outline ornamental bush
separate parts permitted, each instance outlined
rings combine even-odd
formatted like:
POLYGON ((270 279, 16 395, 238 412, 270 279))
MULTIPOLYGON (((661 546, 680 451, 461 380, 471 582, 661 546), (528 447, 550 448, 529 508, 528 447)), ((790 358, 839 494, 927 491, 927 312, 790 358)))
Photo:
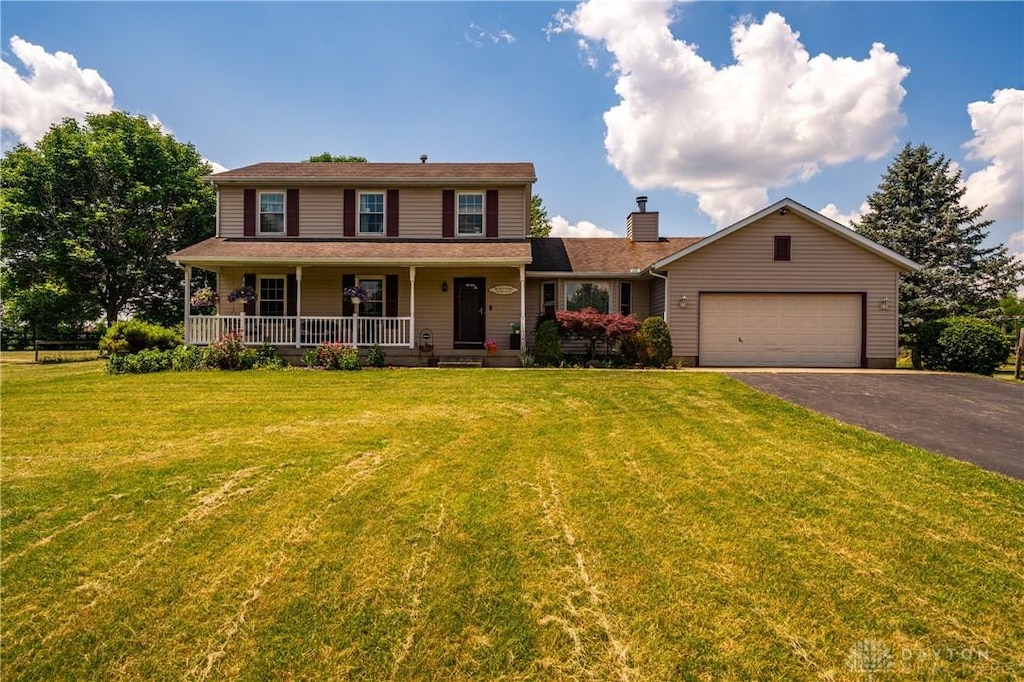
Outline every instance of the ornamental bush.
POLYGON ((142 350, 137 353, 118 353, 113 355, 108 359, 107 370, 108 374, 137 374, 164 371, 172 367, 173 350, 163 350, 152 348, 142 350))
POLYGON ((171 349, 182 344, 181 336, 174 330, 132 318, 132 320, 120 321, 111 325, 101 340, 99 346, 100 352, 105 355, 112 355, 120 353, 136 354, 143 350, 153 348, 163 350, 171 349))
POLYGON ((385 367, 386 363, 386 355, 379 345, 375 344, 369 349, 367 360, 367 364, 372 367, 379 368, 385 367))
POLYGON ((336 342, 319 344, 312 352, 307 351, 303 358, 308 367, 332 370, 357 370, 361 369, 358 351, 356 347, 336 342))
POLYGON ((970 317, 951 317, 923 324, 918 330, 917 347, 923 366, 929 369, 943 369, 951 371, 991 375, 1008 357, 1012 345, 998 327, 986 321, 970 317))
POLYGON ((559 334, 559 324, 553 320, 545 320, 540 325, 535 336, 533 356, 535 364, 543 366, 557 366, 563 361, 563 351, 559 334))
POLYGON ((648 355, 648 363, 658 367, 665 367, 672 355, 672 344, 670 330, 665 320, 660 317, 653 316, 645 319, 641 326, 640 333, 644 341, 648 355))

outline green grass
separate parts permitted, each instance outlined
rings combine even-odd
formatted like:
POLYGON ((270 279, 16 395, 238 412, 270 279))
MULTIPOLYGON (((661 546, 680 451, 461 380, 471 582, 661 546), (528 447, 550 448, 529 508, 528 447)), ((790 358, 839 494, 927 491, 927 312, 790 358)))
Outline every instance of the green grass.
POLYGON ((867 679, 847 666, 849 650, 863 640, 880 640, 896 657, 890 678, 1012 679, 1024 674, 1024 484, 827 420, 717 374, 676 372, 421 370, 333 373, 306 371, 105 376, 100 362, 37 366, 5 353, 2 366, 2 570, 0 592, 3 674, 6 679, 761 679, 867 679))

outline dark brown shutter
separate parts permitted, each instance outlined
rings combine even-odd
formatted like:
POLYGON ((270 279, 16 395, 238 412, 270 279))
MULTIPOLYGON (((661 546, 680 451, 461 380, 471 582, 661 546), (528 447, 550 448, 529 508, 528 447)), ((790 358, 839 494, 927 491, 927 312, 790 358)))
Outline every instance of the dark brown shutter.
POLYGON ((455 194, 454 190, 442 190, 442 238, 451 238, 455 236, 455 194))
POLYGON ((498 190, 494 189, 486 191, 486 238, 497 238, 499 234, 498 226, 499 222, 498 197, 498 190))
POLYGON ((386 216, 386 237, 399 237, 399 190, 394 189, 392 190, 387 190, 386 205, 387 203, 386 216))
POLYGON ((243 196, 243 234, 247 237, 254 237, 256 233, 256 189, 244 189, 243 196))
POLYGON ((288 189, 286 201, 287 206, 286 221, 286 228, 287 236, 299 236, 300 232, 300 210, 299 189, 288 189))
POLYGON ((350 297, 344 294, 344 289, 351 286, 355 286, 356 280, 354 274, 343 274, 342 279, 342 315, 346 317, 351 317, 354 313, 354 306, 350 297))
MULTIPOLYGON (((248 287, 258 294, 256 290, 257 280, 255 273, 247 273, 243 275, 243 286, 248 287)), ((246 315, 256 315, 257 305, 255 298, 254 300, 244 302, 244 311, 246 315)))
POLYGON ((356 232, 356 193, 354 189, 345 189, 343 192, 343 235, 346 237, 354 237, 356 232))
POLYGON ((286 316, 295 316, 297 311, 297 279, 295 274, 288 274, 286 277, 286 316))
POLYGON ((398 276, 393 274, 386 275, 385 290, 385 317, 398 317, 398 276))

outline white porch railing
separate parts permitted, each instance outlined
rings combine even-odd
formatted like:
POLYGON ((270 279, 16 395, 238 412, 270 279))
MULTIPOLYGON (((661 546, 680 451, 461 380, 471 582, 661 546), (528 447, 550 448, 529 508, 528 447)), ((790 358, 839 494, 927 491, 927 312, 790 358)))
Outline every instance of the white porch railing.
POLYGON ((409 346, 411 339, 412 319, 407 317, 317 317, 217 316, 190 316, 188 344, 206 345, 227 333, 241 331, 243 343, 250 345, 258 345, 265 342, 276 345, 314 346, 326 342, 337 342, 360 346, 377 345, 394 347, 409 346))

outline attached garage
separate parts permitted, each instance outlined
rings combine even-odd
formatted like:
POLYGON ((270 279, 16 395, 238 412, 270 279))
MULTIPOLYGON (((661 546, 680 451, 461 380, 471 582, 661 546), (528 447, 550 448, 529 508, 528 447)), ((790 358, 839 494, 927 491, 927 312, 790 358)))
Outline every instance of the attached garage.
POLYGON ((859 293, 701 293, 699 297, 699 333, 698 348, 699 364, 703 366, 756 366, 861 367, 864 355, 864 295, 859 293))

